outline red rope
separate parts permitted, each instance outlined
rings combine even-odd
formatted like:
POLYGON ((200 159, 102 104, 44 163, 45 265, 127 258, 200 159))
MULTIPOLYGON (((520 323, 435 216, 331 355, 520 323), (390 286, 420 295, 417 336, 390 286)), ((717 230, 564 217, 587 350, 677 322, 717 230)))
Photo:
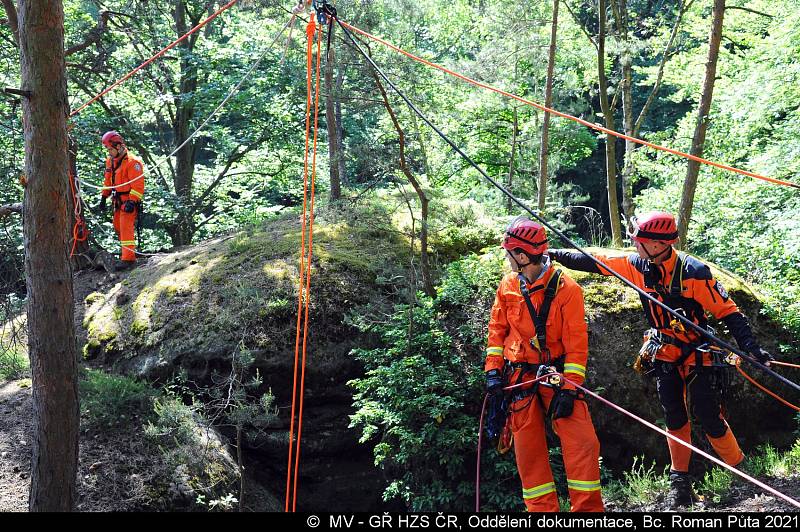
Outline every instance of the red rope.
POLYGON ((298 308, 296 332, 294 371, 286 489, 285 511, 296 511, 297 491, 302 422, 305 370, 307 355, 307 340, 308 336, 310 279, 313 239, 314 202, 319 101, 320 69, 320 39, 313 15, 307 26, 307 86, 304 167, 304 195, 301 228, 300 273, 298 288, 298 308), (316 91, 314 102, 314 133, 312 146, 310 200, 309 199, 309 152, 311 120, 312 88, 313 42, 317 36, 316 91), (295 413, 297 412, 297 443, 294 442, 295 413), (308 217, 308 245, 306 248, 306 221, 308 217), (298 393, 298 366, 300 370, 299 387, 299 406, 297 405, 298 393), (304 319, 301 338, 301 318, 304 314, 304 319), (302 342, 302 362, 300 358, 300 348, 302 342))
POLYGON ((719 459, 699 449, 649 422, 645 420, 578 384, 571 381, 562 375, 564 380, 587 394, 657 432, 688 448, 713 462, 718 465, 730 471, 770 493, 782 499, 800 509, 800 502, 786 495, 763 483, 719 459))
MULTIPOLYGON (((763 483, 719 459, 699 449, 664 430, 580 385, 568 379, 562 374, 557 374, 566 382, 572 384, 578 389, 653 430, 686 447, 724 468, 800 509, 800 502, 763 483)), ((506 391, 535 382, 554 374, 548 374, 534 380, 503 388, 506 391)), ((479 427, 482 427, 486 401, 485 398, 479 427)), ((479 512, 479 495, 476 493, 476 512, 479 512)), ((480 450, 481 438, 479 435, 478 461, 480 464, 480 450)), ((476 492, 479 490, 479 477, 476 481, 476 492)), ((478 476, 480 469, 480 465, 478 465, 478 476)))
POLYGON ((136 73, 151 63, 191 35, 219 16, 223 12, 235 4, 240 0, 232 0, 201 22, 186 33, 137 67, 132 70, 109 87, 70 113, 69 117, 71 118, 112 90, 119 86, 136 73))
POLYGON ((340 20, 339 22, 348 28, 366 37, 382 44, 412 59, 481 88, 500 94, 554 115, 571 120, 598 131, 629 141, 718 168, 776 184, 800 189, 800 184, 780 180, 712 161, 686 153, 626 135, 568 114, 546 107, 536 102, 529 100, 492 86, 478 81, 448 69, 445 67, 412 54, 380 38, 340 20))

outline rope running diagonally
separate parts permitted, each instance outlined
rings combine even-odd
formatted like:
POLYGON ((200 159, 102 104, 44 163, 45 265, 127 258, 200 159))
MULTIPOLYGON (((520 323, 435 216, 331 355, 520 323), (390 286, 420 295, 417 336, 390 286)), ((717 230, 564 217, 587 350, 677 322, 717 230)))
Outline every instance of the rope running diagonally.
POLYGON ((738 355, 749 363, 795 389, 800 391, 800 385, 784 377, 757 360, 754 356, 748 354, 719 338, 644 291, 626 278, 594 257, 533 210, 494 179, 433 123, 392 81, 366 52, 361 47, 344 24, 337 18, 337 22, 356 49, 386 82, 425 123, 460 156, 485 179, 538 221, 572 247, 584 255, 599 267, 608 272, 628 287, 634 290, 642 297, 671 315, 677 320, 704 338, 709 340, 717 345, 738 355))
POLYGON ((70 113, 69 118, 72 118, 83 110, 126 81, 136 73, 151 63, 181 42, 216 18, 222 13, 238 2, 240 0, 232 0, 202 21, 183 35, 158 52, 150 58, 129 72, 124 76, 107 88, 86 102, 70 113))
MULTIPOLYGON (((649 428, 682 445, 768 492, 780 498, 794 506, 800 509, 800 502, 788 496, 717 458, 669 433, 668 432, 606 399, 592 391, 570 380, 560 373, 552 373, 530 381, 503 388, 506 393, 515 388, 527 385, 553 375, 559 375, 563 381, 572 384, 578 389, 649 428)), ((479 490, 480 456, 482 438, 479 434, 478 445, 478 477, 476 481, 476 512, 479 512, 479 490)), ((484 399, 484 407, 482 411, 479 426, 482 429, 486 403, 488 398, 488 393, 484 399)))
POLYGON ((414 60, 452 76, 484 89, 492 91, 538 109, 566 119, 571 120, 598 131, 657 150, 665 152, 724 170, 736 173, 775 184, 800 189, 800 184, 790 182, 765 176, 752 172, 716 162, 630 136, 615 131, 602 126, 544 106, 536 102, 521 97, 514 94, 478 81, 410 53, 382 39, 367 32, 337 19, 339 23, 356 32, 414 60))
MULTIPOLYGON (((177 147, 168 155, 159 162, 154 165, 153 169, 160 167, 167 163, 172 157, 197 135, 201 132, 210 121, 228 102, 240 89, 244 82, 248 80, 253 72, 260 64, 266 55, 289 27, 293 25, 296 16, 292 15, 290 19, 274 37, 270 43, 240 79, 230 90, 226 96, 193 133, 192 133, 177 147)), ((125 183, 118 184, 114 186, 99 186, 88 183, 82 183, 86 186, 98 190, 109 190, 119 186, 124 186, 132 183, 146 176, 153 170, 148 170, 140 176, 125 183)), ((284 49, 284 56, 286 52, 284 49)))

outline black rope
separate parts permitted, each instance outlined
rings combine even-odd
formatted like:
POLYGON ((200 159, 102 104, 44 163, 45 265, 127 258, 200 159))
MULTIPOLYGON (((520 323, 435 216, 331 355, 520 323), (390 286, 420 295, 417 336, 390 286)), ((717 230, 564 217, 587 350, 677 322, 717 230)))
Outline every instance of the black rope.
POLYGON ((756 367, 764 371, 786 384, 800 391, 800 385, 777 373, 750 355, 717 337, 666 305, 648 294, 612 269, 602 263, 541 217, 483 170, 424 114, 414 104, 387 76, 368 54, 364 52, 350 32, 341 22, 338 17, 333 17, 358 51, 376 71, 419 117, 435 131, 448 145, 488 181, 547 228, 559 236, 562 240, 587 257, 600 267, 608 271, 627 286, 635 290, 644 297, 670 314, 706 339, 736 354, 756 367))

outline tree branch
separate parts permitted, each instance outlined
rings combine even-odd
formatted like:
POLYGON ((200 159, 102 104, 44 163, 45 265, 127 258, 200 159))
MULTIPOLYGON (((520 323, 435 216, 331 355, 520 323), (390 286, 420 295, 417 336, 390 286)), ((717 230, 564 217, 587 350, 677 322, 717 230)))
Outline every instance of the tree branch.
POLYGON ((687 5, 681 0, 679 7, 679 13, 671 32, 670 38, 664 49, 661 61, 658 70, 655 84, 641 110, 632 130, 632 137, 638 137, 639 132, 650 107, 658 94, 663 77, 665 66, 667 61, 670 56, 670 52, 677 34, 682 18, 692 1, 687 5))
POLYGON ((749 8, 737 6, 726 6, 727 11, 728 10, 740 10, 748 12, 762 16, 770 18, 774 18, 773 15, 772 15, 762 12, 749 8))
POLYGON ((7 22, 13 34, 15 44, 19 47, 19 39, 18 18, 16 8, 13 0, 0 0, 0 1, 5 9, 7 17, 7 22))
POLYGON ((90 31, 83 42, 67 49, 64 52, 65 56, 69 56, 85 49, 94 44, 99 42, 103 34, 106 30, 108 21, 110 14, 108 11, 100 11, 100 21, 99 19, 97 26, 90 31))
POLYGON ((17 213, 22 214, 22 203, 14 203, 16 204, 0 205, 0 219, 5 217, 12 213, 17 213))
POLYGON ((587 37, 592 45, 596 48, 598 47, 598 44, 588 32, 583 24, 579 20, 575 14, 572 10, 568 2, 565 0, 563 3, 572 17, 576 24, 583 32, 587 37))

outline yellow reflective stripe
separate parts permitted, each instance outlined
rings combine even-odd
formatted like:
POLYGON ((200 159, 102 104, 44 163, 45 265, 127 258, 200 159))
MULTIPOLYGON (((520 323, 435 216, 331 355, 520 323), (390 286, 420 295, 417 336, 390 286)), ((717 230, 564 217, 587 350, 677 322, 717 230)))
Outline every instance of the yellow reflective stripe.
POLYGON ((523 499, 530 499, 542 496, 556 491, 554 483, 552 482, 544 484, 527 489, 523 488, 523 499))
POLYGON ((136 241, 134 240, 132 241, 121 241, 119 242, 123 245, 135 245, 136 241))
POLYGON ((580 491, 597 491, 601 490, 601 484, 600 480, 592 481, 587 481, 567 479, 567 484, 569 489, 580 491))
POLYGON ((488 347, 486 350, 486 356, 502 356, 503 354, 503 347, 488 347))
POLYGON ((143 198, 143 193, 139 193, 138 191, 132 189, 132 190, 129 191, 129 194, 136 197, 136 198, 141 199, 143 198))
POLYGON ((586 372, 586 367, 582 365, 574 363, 565 363, 564 368, 564 373, 574 373, 579 375, 585 378, 586 372))

